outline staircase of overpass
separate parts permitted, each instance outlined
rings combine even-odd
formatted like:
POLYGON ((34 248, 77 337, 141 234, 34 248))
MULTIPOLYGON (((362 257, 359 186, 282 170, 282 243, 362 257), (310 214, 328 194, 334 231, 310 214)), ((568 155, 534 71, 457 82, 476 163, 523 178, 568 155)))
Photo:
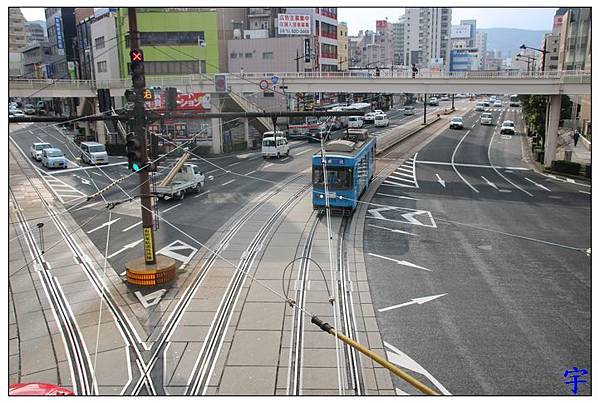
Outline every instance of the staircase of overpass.
MULTIPOLYGON (((263 110, 243 96, 233 91, 228 92, 230 102, 225 101, 223 111, 229 111, 262 112, 263 110)), ((260 117, 249 119, 249 123, 261 133, 274 130, 272 119, 260 117)))

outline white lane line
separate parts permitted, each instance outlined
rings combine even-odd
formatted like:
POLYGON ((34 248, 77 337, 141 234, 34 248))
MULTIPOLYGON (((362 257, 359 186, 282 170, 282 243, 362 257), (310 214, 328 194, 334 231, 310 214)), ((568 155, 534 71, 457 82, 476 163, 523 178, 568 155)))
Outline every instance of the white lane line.
MULTIPOLYGON (((493 139, 496 133, 497 132, 493 132, 488 146, 488 161, 489 161, 492 168, 499 176, 519 190, 523 192, 533 198, 533 194, 530 193, 522 188, 518 185, 514 183, 500 172, 498 168, 492 163, 491 156, 491 150, 493 139)), ((510 169, 517 169, 515 168, 507 168, 510 169)))
POLYGON ((592 186, 587 184, 577 182, 572 179, 568 178, 558 177, 554 175, 550 174, 541 173, 541 175, 548 177, 560 182, 573 184, 575 185, 582 186, 590 188, 592 186))
POLYGON ((128 249, 130 249, 136 246, 142 242, 143 242, 143 239, 139 239, 141 240, 135 241, 133 243, 125 245, 124 247, 117 251, 107 257, 109 259, 119 254, 128 249))
POLYGON ((289 157, 286 157, 282 159, 279 161, 283 162, 289 159, 289 157))
POLYGON ((175 205, 164 210, 163 209, 163 214, 172 210, 177 207, 181 205, 183 203, 179 203, 175 205))
POLYGON ((535 182, 528 178, 526 178, 524 179, 532 183, 538 187, 543 189, 549 192, 551 192, 551 190, 544 186, 535 182))
POLYGON ((222 170, 219 168, 215 169, 214 169, 210 171, 206 172, 206 174, 208 174, 218 171, 222 170))
POLYGON ((470 132, 470 130, 469 129, 461 139, 454 150, 454 151, 451 158, 451 164, 455 172, 461 179, 464 183, 468 185, 471 189, 477 193, 479 193, 479 191, 468 182, 460 173, 456 167, 455 162, 455 157, 458 150, 462 142, 470 132))
POLYGON ((79 166, 78 168, 71 168, 61 171, 52 172, 48 172, 49 175, 58 175, 66 173, 71 173, 71 172, 88 170, 93 169, 100 169, 105 167, 118 166, 120 165, 127 169, 127 162, 120 162, 116 163, 113 163, 83 167, 79 166))
POLYGON ((267 164, 262 168, 267 168, 274 165, 273 163, 269 163, 267 164))
POLYGON ((101 174, 96 172, 92 172, 92 174, 102 177, 102 175, 101 174))
POLYGON ((122 230, 122 232, 125 232, 130 230, 142 224, 142 221, 140 221, 122 230))
POLYGON ((106 222, 95 228, 89 231, 87 231, 87 234, 90 234, 100 229, 110 225, 120 220, 120 218, 116 218, 116 219, 106 222))
POLYGON ((78 211, 89 208, 105 203, 102 201, 98 201, 100 202, 97 202, 90 204, 84 206, 74 210, 74 211, 78 211))
POLYGON ((394 262, 400 265, 404 265, 405 266, 419 269, 427 271, 431 271, 431 270, 421 266, 402 260, 398 260, 391 258, 371 253, 368 254, 371 256, 376 257, 394 262))
POLYGON ((252 174, 258 171, 256 170, 254 170, 249 172, 245 174, 243 175, 246 176, 247 176, 252 174))
POLYGON ((393 181, 386 180, 381 184, 384 186, 392 186, 410 188, 414 188, 414 186, 393 182, 393 181))
POLYGON ((294 154, 294 156, 298 156, 306 153, 312 150, 310 149, 306 149, 308 150, 305 150, 301 152, 294 154))
POLYGON ((440 174, 436 174, 437 180, 440 184, 441 185, 445 188, 446 188, 446 186, 445 181, 438 175, 440 174))
POLYGON ((507 189, 499 189, 499 192, 508 193, 512 192, 511 190, 507 189))
POLYGON ((203 195, 210 193, 209 189, 208 191, 203 192, 193 197, 196 198, 197 198, 203 195))
POLYGON ((396 229, 393 229, 381 226, 370 224, 368 224, 368 226, 385 230, 395 233, 399 233, 406 234, 414 236, 419 236, 415 234, 414 234, 404 231, 396 229))
POLYGON ((414 184, 414 179, 412 178, 409 179, 407 178, 396 176, 392 174, 387 177, 389 178, 403 182, 407 182, 413 184, 414 184))
POLYGON ((239 161, 228 165, 228 167, 234 166, 244 161, 239 161))
POLYGON ((400 304, 387 307, 386 308, 378 309, 379 312, 383 312, 415 304, 419 304, 420 305, 427 302, 434 300, 443 296, 447 295, 447 293, 443 293, 445 294, 441 294, 424 297, 417 298, 413 298, 411 301, 400 304))
POLYGON ((402 199, 413 200, 418 201, 419 199, 411 197, 404 196, 400 196, 388 194, 382 193, 376 193, 376 195, 378 195, 395 198, 402 199))
POLYGON ((483 178, 485 182, 492 187, 497 190, 499 190, 497 186, 498 185, 496 185, 483 176, 481 176, 482 180, 483 178))
POLYGON ((584 194, 592 195, 591 194, 591 192, 584 191, 580 190, 577 191, 584 194))
POLYGON ((233 179, 231 180, 226 182, 221 185, 221 186, 225 186, 235 181, 235 179, 233 179))
POLYGON ((398 171, 404 171, 402 172, 410 173, 412 176, 413 170, 411 166, 411 168, 407 168, 403 166, 400 167, 395 170, 398 171))
POLYGON ((393 174, 395 175, 399 175, 413 179, 413 175, 408 173, 400 172, 395 171, 393 174))

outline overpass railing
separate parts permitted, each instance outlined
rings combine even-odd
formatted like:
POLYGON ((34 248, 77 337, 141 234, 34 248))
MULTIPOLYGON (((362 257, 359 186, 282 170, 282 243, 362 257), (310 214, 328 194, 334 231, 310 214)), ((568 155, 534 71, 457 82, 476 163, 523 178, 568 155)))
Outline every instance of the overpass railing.
MULTIPOLYGON (((312 72, 281 72, 277 73, 269 72, 236 74, 232 72, 228 74, 230 80, 238 84, 245 81, 259 81, 265 79, 269 81, 273 76, 277 76, 281 79, 331 79, 364 78, 377 80, 382 79, 444 79, 483 80, 487 79, 498 80, 509 79, 536 80, 541 79, 556 80, 560 83, 577 84, 591 84, 591 72, 578 70, 560 71, 532 72, 510 71, 472 71, 458 72, 436 71, 419 71, 413 78, 412 71, 381 71, 378 77, 372 71, 312 72)), ((50 90, 89 90, 94 91, 98 88, 123 89, 131 87, 131 79, 105 80, 67 80, 9 79, 9 88, 38 90, 42 88, 50 90)), ((170 86, 182 87, 203 84, 212 84, 215 75, 207 74, 205 75, 168 76, 150 76, 146 78, 147 86, 159 86, 163 88, 170 86)))

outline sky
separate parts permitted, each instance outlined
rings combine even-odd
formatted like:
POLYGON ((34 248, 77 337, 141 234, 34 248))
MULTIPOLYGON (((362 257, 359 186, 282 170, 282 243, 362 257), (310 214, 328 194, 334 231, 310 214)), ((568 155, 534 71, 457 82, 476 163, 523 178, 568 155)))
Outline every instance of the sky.
MULTIPOLYGON (((551 31, 553 18, 556 8, 452 8, 452 25, 458 25, 461 19, 477 19, 477 28, 515 28, 551 31)), ((359 30, 375 30, 375 21, 387 17, 389 22, 396 22, 404 12, 403 8, 340 8, 338 10, 338 21, 347 21, 350 35, 357 35, 359 30)), ((43 8, 21 8, 23 14, 27 20, 45 20, 43 8)))

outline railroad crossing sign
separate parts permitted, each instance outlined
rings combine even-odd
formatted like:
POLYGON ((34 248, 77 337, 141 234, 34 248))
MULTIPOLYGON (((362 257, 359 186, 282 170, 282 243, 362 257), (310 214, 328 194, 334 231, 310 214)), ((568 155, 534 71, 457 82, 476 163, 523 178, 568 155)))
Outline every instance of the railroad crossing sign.
POLYGON ((267 90, 269 85, 268 81, 263 79, 259 83, 259 88, 264 91, 266 91, 267 90))

